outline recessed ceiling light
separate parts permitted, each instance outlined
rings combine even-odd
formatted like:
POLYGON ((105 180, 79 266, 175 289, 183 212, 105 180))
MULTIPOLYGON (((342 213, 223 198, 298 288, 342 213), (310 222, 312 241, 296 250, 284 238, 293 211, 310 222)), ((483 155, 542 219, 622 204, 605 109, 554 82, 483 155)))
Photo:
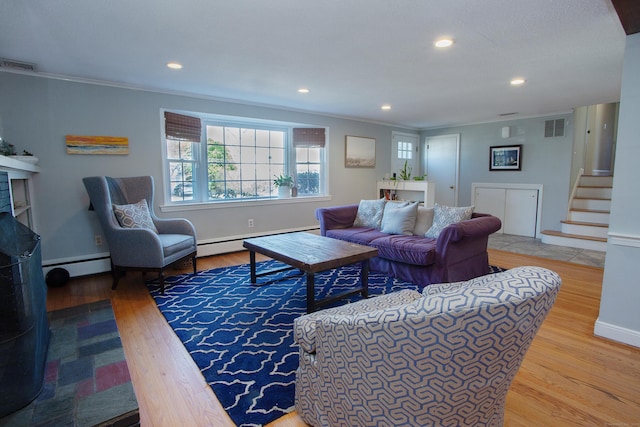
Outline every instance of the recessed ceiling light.
POLYGON ((174 62, 169 62, 171 63, 167 63, 167 67, 173 69, 181 69, 183 67, 180 63, 174 62))
POLYGON ((387 104, 385 104, 381 106, 381 109, 384 110, 391 110, 391 105, 387 104))
POLYGON ((310 92, 311 91, 307 88, 302 88, 298 89, 298 92, 302 94, 306 94, 310 92))
POLYGON ((453 40, 449 38, 443 38, 436 40, 434 43, 435 46, 439 48, 444 48, 449 47, 453 45, 453 40))
POLYGON ((523 78, 515 78, 510 81, 510 84, 514 86, 518 86, 522 85, 527 81, 523 78))

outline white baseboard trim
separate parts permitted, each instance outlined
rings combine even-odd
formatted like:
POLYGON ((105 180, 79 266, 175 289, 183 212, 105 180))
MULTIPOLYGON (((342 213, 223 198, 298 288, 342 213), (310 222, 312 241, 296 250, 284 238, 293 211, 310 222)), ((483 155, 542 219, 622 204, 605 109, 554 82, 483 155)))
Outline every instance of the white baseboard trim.
POLYGON ((600 337, 609 339, 640 348, 640 332, 604 322, 603 322, 598 318, 595 323, 594 332, 595 335, 600 337))
MULTIPOLYGON (((92 255, 88 257, 76 257, 46 260, 43 260, 43 271, 45 275, 52 269, 57 267, 66 269, 69 273, 71 277, 82 276, 106 272, 111 271, 110 256, 109 252, 105 252, 92 255)), ((301 228, 281 230, 265 233, 260 233, 232 236, 222 238, 202 240, 198 242, 197 256, 202 257, 246 250, 242 246, 244 239, 269 235, 303 231, 319 234, 319 227, 301 227, 301 228)))
POLYGON ((92 255, 91 258, 83 257, 78 257, 61 259, 47 260, 43 260, 43 272, 45 275, 54 268, 61 268, 66 269, 71 277, 82 276, 111 271, 110 255, 107 251, 106 253, 92 255))

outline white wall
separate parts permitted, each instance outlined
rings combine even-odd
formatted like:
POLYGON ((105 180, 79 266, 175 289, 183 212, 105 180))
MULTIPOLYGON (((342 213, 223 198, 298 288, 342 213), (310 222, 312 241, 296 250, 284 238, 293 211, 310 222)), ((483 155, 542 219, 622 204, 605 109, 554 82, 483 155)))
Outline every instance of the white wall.
POLYGON ((640 223, 637 213, 640 211, 640 192, 637 187, 640 180, 640 169, 638 165, 640 158, 640 32, 626 37, 626 43, 619 115, 616 159, 606 260, 599 317, 596 323, 595 334, 640 347, 640 311, 637 306, 640 300, 640 223))
POLYGON ((551 116, 433 129, 422 132, 422 141, 427 136, 454 134, 460 133, 461 154, 460 165, 459 205, 463 206, 471 204, 471 187, 473 182, 494 183, 543 184, 542 216, 540 229, 560 230, 560 221, 566 219, 568 200, 570 193, 570 183, 573 136, 573 114, 566 113, 551 116), (522 171, 489 171, 489 146, 522 144, 522 171), (563 137, 544 138, 545 120, 565 118, 565 133, 563 137), (501 129, 507 125, 511 128, 511 137, 503 139, 501 129))
POLYGON ((200 242, 243 235, 318 226, 314 213, 316 207, 357 202, 361 199, 375 197, 376 182, 389 172, 391 135, 393 131, 413 132, 407 129, 305 113, 192 97, 0 72, 0 115, 3 125, 3 138, 15 144, 20 151, 26 149, 38 157, 42 171, 34 177, 35 194, 33 198, 38 232, 42 238, 43 262, 45 266, 54 263, 95 258, 108 252, 107 246, 95 246, 94 235, 102 233, 95 213, 87 211, 88 197, 81 181, 83 177, 96 175, 121 176, 152 175, 156 182, 156 212, 165 217, 182 216, 194 221, 200 242), (310 124, 329 128, 329 200, 305 203, 302 197, 294 204, 270 203, 247 207, 230 207, 161 213, 157 207, 165 202, 162 192, 162 145, 161 108, 167 108, 310 124), (66 134, 124 136, 129 138, 129 155, 66 155, 65 138, 66 134), (346 134, 376 138, 376 168, 344 168, 344 142, 346 134), (255 218, 255 228, 247 228, 247 218, 255 218))

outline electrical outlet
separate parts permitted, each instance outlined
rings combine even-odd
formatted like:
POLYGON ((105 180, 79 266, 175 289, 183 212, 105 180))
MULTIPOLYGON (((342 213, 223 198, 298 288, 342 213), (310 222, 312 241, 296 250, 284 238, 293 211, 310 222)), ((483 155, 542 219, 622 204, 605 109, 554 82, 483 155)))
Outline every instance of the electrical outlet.
POLYGON ((101 246, 103 243, 102 236, 100 235, 95 235, 94 238, 96 247, 97 246, 101 246))
POLYGON ((248 219, 248 227, 250 228, 254 227, 254 219, 252 218, 250 219, 248 219))

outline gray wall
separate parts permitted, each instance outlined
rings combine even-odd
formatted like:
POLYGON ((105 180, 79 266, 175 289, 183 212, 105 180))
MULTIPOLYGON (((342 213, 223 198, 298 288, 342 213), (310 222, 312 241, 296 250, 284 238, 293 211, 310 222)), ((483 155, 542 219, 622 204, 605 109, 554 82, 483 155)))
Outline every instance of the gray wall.
POLYGON ((549 229, 560 230, 560 221, 566 219, 568 201, 571 190, 570 185, 570 169, 572 157, 573 135, 572 113, 542 117, 433 129, 422 132, 422 139, 429 136, 453 134, 460 134, 461 157, 460 162, 459 197, 458 204, 462 206, 470 204, 472 199, 471 188, 473 182, 532 184, 543 184, 541 230, 549 229), (522 171, 489 171, 489 147, 499 145, 514 145, 522 143, 522 171), (544 138, 545 120, 565 118, 565 135, 561 137, 544 138), (506 125, 511 128, 511 137, 503 140, 501 131, 506 125))
POLYGON ((15 144, 18 150, 27 149, 40 159, 41 172, 34 177, 34 212, 36 216, 36 230, 42 237, 43 260, 45 265, 55 262, 89 259, 107 251, 106 246, 95 246, 94 235, 102 234, 95 213, 87 211, 88 199, 81 181, 82 177, 95 175, 122 176, 153 175, 156 182, 156 212, 165 217, 182 216, 194 221, 200 243, 225 237, 317 226, 314 214, 316 207, 357 202, 361 199, 374 197, 376 182, 388 171, 392 131, 413 132, 407 129, 272 108, 267 108, 193 97, 157 93, 146 91, 0 72, 0 115, 3 125, 3 138, 15 144), (310 124, 329 127, 329 180, 330 200, 305 202, 301 197, 295 204, 261 203, 253 207, 229 207, 181 211, 161 214, 157 206, 164 204, 162 189, 162 151, 161 108, 167 108, 310 124), (124 136, 129 138, 130 155, 66 155, 65 138, 66 134, 124 136), (376 138, 376 168, 344 168, 344 142, 346 134, 376 138), (255 218, 255 228, 248 229, 247 218, 255 218))
POLYGON ((637 305, 640 299, 640 224, 637 214, 640 210, 640 193, 638 186, 640 179, 640 169, 638 165, 640 154, 640 33, 627 36, 623 69, 623 75, 618 126, 618 132, 608 244, 599 317, 596 323, 596 334, 634 345, 640 348, 640 312, 637 305))

